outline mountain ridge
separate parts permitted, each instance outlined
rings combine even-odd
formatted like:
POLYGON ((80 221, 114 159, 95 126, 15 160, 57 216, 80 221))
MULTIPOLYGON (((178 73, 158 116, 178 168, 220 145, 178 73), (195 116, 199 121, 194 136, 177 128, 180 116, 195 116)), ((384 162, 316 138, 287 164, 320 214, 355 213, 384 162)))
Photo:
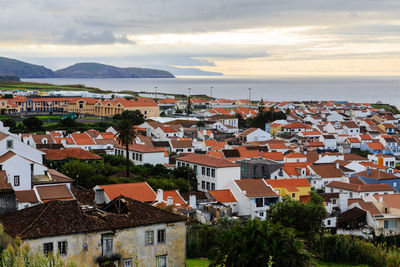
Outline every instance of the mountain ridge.
POLYGON ((14 75, 20 78, 175 78, 175 76, 169 72, 164 70, 145 68, 138 68, 134 67, 126 68, 121 68, 109 65, 99 63, 91 62, 77 63, 68 67, 55 71, 54 71, 43 66, 37 65, 14 59, 4 57, 0 57, 0 75, 14 75))

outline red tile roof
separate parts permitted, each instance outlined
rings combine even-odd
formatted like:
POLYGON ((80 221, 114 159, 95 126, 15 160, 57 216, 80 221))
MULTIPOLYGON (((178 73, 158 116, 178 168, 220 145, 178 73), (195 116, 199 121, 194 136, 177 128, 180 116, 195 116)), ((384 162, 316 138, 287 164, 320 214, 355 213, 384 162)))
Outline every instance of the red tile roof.
POLYGON ((68 188, 65 184, 61 184, 61 185, 38 186, 37 185, 36 189, 40 198, 43 202, 54 200, 73 200, 74 198, 72 194, 68 188))
POLYGON ((187 204, 183 198, 181 196, 177 190, 165 190, 167 191, 163 191, 163 200, 166 201, 168 200, 168 197, 172 197, 173 200, 173 204, 176 205, 178 204, 183 205, 187 204))
POLYGON ((283 159, 284 157, 282 152, 263 152, 261 153, 263 158, 272 160, 277 161, 283 161, 283 159))
POLYGON ((390 185, 386 184, 368 184, 362 185, 358 184, 348 183, 336 181, 332 181, 326 185, 326 187, 330 187, 347 190, 349 191, 360 192, 370 192, 389 191, 395 191, 390 185))
POLYGON ((277 195, 271 188, 271 187, 266 184, 263 180, 264 179, 246 179, 242 180, 234 180, 234 181, 238 186, 241 190, 246 192, 246 196, 251 197, 264 197, 277 196, 277 195))
POLYGON ((234 196, 230 190, 231 189, 224 189, 222 190, 213 190, 209 191, 210 195, 215 198, 215 200, 222 203, 231 202, 237 202, 236 198, 234 196))
POLYGON ((145 182, 141 182, 139 183, 116 184, 106 185, 99 185, 100 188, 104 189, 104 191, 110 200, 116 198, 121 195, 140 201, 145 202, 153 202, 156 198, 156 194, 150 186, 145 182))
POLYGON ((100 156, 80 148, 66 148, 62 149, 43 149, 41 150, 47 154, 45 156, 47 160, 62 160, 68 158, 68 157, 82 159, 88 160, 89 159, 101 159, 101 157, 100 156))
POLYGON ((72 139, 74 140, 77 145, 95 145, 95 143, 89 135, 85 133, 74 133, 72 134, 71 135, 72 139))
POLYGON ((197 164, 213 167, 217 168, 232 167, 240 167, 240 165, 236 164, 224 159, 216 158, 200 154, 196 154, 192 153, 194 154, 188 154, 177 158, 177 161, 182 161, 197 164))

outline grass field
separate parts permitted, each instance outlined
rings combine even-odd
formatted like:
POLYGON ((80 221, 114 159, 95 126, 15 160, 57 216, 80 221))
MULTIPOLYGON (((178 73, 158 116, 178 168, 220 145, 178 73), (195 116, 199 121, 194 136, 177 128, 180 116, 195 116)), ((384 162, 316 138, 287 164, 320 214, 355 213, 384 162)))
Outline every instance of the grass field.
POLYGON ((347 264, 333 263, 319 262, 317 266, 320 267, 368 267, 368 265, 349 265, 347 264))
POLYGON ((207 266, 211 263, 210 262, 208 259, 187 259, 186 264, 187 267, 209 267, 207 266))

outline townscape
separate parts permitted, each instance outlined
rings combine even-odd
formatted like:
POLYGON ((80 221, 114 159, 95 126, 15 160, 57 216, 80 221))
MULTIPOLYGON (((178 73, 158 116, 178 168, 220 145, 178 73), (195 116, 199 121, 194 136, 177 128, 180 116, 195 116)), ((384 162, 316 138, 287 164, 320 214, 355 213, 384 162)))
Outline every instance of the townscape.
POLYGON ((340 235, 355 236, 371 239, 377 236, 399 236, 400 204, 400 171, 397 167, 400 154, 399 113, 396 107, 380 103, 353 103, 342 101, 298 101, 276 102, 265 100, 240 99, 236 100, 195 96, 175 97, 162 95, 151 97, 102 94, 79 96, 66 92, 9 91, 2 94, 0 110, 3 117, 0 129, 0 221, 6 234, 30 244, 32 251, 42 251, 45 255, 58 254, 66 261, 91 266, 112 262, 121 266, 185 266, 190 225, 212 225, 227 219, 240 222, 256 220, 267 221, 275 204, 291 200, 300 203, 309 203, 315 194, 321 197, 325 212, 321 222, 322 231, 340 235), (68 129, 57 129, 57 125, 74 125, 80 121, 90 121, 96 119, 105 122, 105 130, 90 129, 79 131, 68 129), (61 119, 51 130, 28 125, 28 121, 40 118, 44 113, 61 119), (130 116, 135 118, 125 129, 120 123, 130 116), (159 177, 167 173, 171 175, 165 183, 159 177), (12 118, 25 118, 20 126, 12 118), (96 166, 92 174, 88 170, 90 166, 96 166))

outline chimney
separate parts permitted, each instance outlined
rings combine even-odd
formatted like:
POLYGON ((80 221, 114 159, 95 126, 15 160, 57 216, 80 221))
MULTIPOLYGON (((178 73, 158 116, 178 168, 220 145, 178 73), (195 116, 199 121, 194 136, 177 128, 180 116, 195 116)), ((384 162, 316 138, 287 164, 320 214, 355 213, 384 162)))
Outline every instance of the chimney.
POLYGON ((322 157, 322 155, 320 154, 318 154, 318 159, 321 159, 322 157))
POLYGON ((99 188, 95 190, 95 204, 101 204, 105 203, 105 196, 104 189, 99 188))
POLYGON ((159 189, 157 190, 156 201, 159 202, 163 201, 163 190, 161 189, 159 189))
POLYGON ((339 163, 336 163, 336 169, 339 169, 340 165, 339 167, 339 163))
POLYGON ((173 198, 169 196, 167 199, 167 206, 172 206, 173 204, 173 198))
POLYGON ((193 208, 194 209, 198 208, 197 207, 196 200, 196 195, 190 195, 189 198, 189 206, 193 208))

